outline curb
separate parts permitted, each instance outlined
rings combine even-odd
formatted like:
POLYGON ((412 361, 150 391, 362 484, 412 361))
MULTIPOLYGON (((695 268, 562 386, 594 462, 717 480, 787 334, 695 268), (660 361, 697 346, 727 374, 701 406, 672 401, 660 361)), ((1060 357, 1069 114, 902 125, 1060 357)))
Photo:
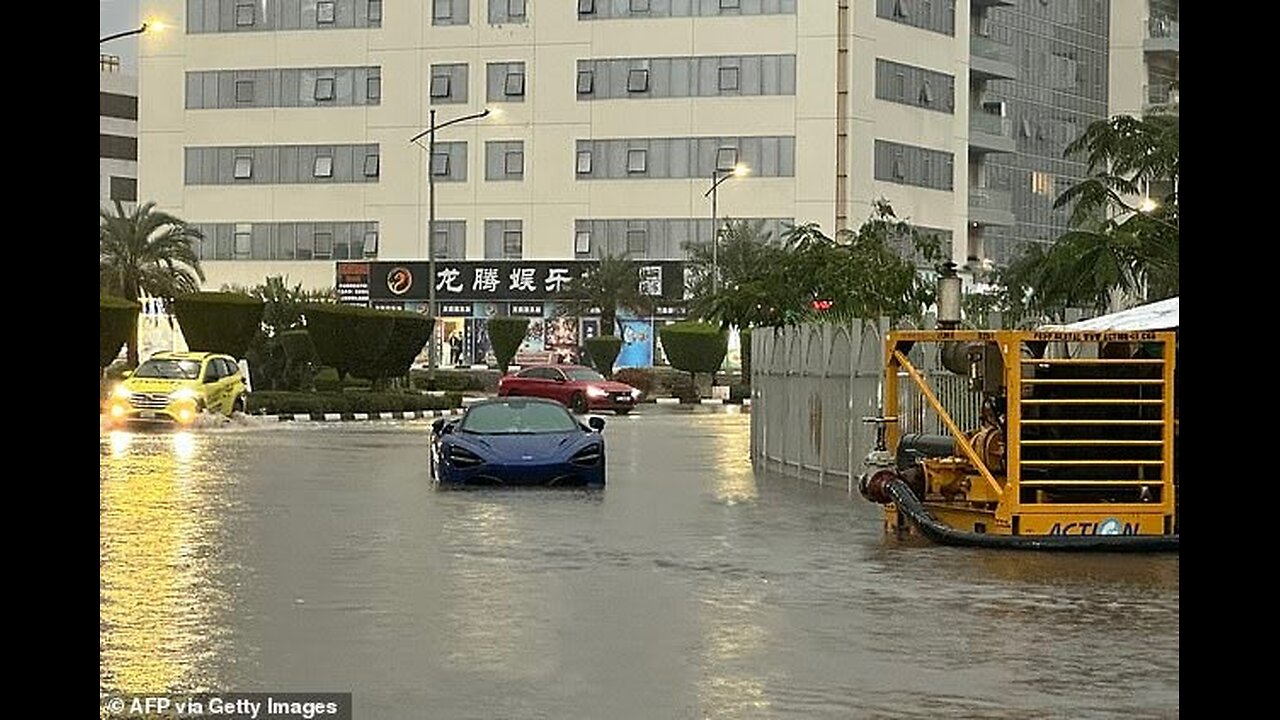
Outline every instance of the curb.
MULTIPOLYGON (((708 405, 741 405, 745 407, 750 407, 751 403, 751 398, 745 398, 739 403, 731 402, 721 398, 701 398, 697 404, 708 405)), ((676 405, 681 404, 681 399, 674 397, 657 397, 651 399, 654 403, 662 405, 676 405)), ((696 403, 687 403, 691 405, 696 403)))
POLYGON ((462 414, 463 410, 459 408, 444 410, 428 410, 374 413, 321 413, 297 414, 255 415, 251 417, 282 422, 332 422, 429 418, 454 416, 462 414))

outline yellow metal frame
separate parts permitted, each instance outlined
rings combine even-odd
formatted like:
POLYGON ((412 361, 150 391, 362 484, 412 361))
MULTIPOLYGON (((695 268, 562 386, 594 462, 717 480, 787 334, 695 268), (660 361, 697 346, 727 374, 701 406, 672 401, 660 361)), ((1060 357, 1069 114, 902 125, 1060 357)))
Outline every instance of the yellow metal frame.
MULTIPOLYGON (((905 372, 949 430, 965 460, 971 463, 999 499, 994 512, 925 498, 925 504, 942 523, 982 514, 992 519, 985 531, 997 534, 1030 534, 1086 532, 1111 519, 1142 535, 1171 533, 1175 504, 1173 474, 1175 332, 1078 332, 1062 331, 912 330, 890 332, 885 340, 884 417, 899 417, 899 372, 905 372), (1006 470, 1002 477, 991 471, 969 443, 965 430, 959 427, 902 348, 903 344, 969 342, 994 343, 1002 355, 1006 396, 1006 470), (1129 503, 1023 503, 1022 488, 1053 489, 1073 486, 1107 487, 1160 486, 1159 502, 1129 503), (1023 358, 1022 349, 1027 342, 1074 343, 1161 343, 1161 358, 1023 358), (1162 446, 1160 460, 1022 460, 1023 446, 1162 446), (1116 378, 1051 379, 1023 378, 1023 366, 1030 364, 1124 365, 1162 365, 1161 378, 1126 379, 1116 378), (1159 406, 1160 419, 1023 419, 1023 407, 1050 404, 1159 406), (1130 440, 1100 437, 1095 439, 1022 440, 1022 425, 1094 426, 1101 428, 1125 426, 1161 426, 1161 440, 1130 440), (1159 478, 1132 480, 1022 480, 1023 468, 1084 466, 1104 467, 1111 466, 1159 468, 1159 478), (1023 388, 1039 384, 1115 386, 1161 386, 1161 398, 1023 398, 1023 388)), ((888 449, 896 454, 902 431, 894 422, 885 429, 888 449)), ((889 520, 897 513, 889 506, 889 520)))

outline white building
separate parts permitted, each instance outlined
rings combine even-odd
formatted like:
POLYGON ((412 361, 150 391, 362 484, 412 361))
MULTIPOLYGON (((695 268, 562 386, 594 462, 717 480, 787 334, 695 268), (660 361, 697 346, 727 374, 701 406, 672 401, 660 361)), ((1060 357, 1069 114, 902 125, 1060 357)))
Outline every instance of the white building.
POLYGON ((120 73, 119 57, 100 53, 100 206, 110 207, 113 200, 121 200, 128 210, 137 199, 138 109, 137 78, 120 73))

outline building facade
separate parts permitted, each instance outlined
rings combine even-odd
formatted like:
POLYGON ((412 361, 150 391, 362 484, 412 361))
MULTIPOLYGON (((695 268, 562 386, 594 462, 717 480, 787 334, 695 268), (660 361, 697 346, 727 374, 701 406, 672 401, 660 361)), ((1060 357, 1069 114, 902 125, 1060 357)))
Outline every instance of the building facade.
POLYGON ((201 250, 209 285, 258 283, 270 273, 313 287, 332 287, 336 260, 426 258, 430 172, 434 180, 437 257, 457 259, 584 259, 625 252, 638 259, 681 259, 685 243, 710 241, 712 179, 740 164, 750 173, 721 183, 715 193, 719 218, 755 218, 777 235, 788 223, 817 222, 827 233, 859 227, 880 197, 917 227, 939 233, 958 265, 1005 261, 1022 241, 1050 241, 1065 225, 1064 215, 1049 211, 1055 193, 1083 171, 1060 151, 1090 120, 1106 116, 1108 0, 803 0, 142 0, 142 13, 175 27, 141 47, 141 190, 160 207, 202 227, 208 237, 201 250), (434 109, 438 125, 488 108, 489 116, 440 129, 430 159, 422 133, 434 109))
POLYGON ((100 53, 100 207, 110 207, 115 200, 121 200, 127 210, 137 201, 138 166, 138 109, 137 78, 121 73, 120 57, 100 53))

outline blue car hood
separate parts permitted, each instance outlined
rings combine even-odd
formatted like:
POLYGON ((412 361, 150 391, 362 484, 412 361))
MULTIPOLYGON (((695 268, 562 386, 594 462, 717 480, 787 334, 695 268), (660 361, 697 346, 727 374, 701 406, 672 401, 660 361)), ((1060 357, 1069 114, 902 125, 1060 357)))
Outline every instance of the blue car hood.
POLYGON ((547 458, 558 457, 574 451, 592 441, 603 441, 599 434, 572 431, 563 433, 524 435, 519 434, 501 435, 479 435, 459 432, 451 436, 454 442, 495 460, 517 460, 547 458))

